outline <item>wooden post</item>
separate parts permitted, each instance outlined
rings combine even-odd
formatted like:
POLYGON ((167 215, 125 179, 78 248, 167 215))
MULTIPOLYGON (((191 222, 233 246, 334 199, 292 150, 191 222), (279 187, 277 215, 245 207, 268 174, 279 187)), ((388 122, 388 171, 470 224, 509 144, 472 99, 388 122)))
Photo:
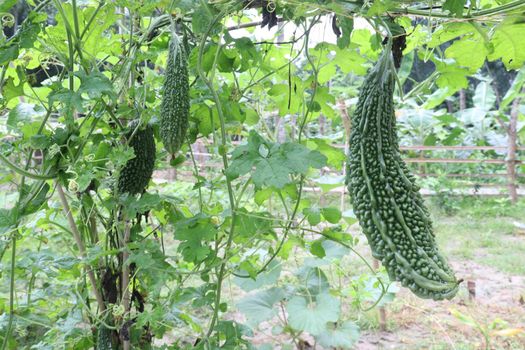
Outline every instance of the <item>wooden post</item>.
MULTIPOLYGON (((378 309, 379 313, 379 327, 380 331, 386 331, 386 310, 384 306, 380 306, 378 309)), ((379 262, 377 259, 373 259, 373 267, 376 271, 379 267, 379 262)))
POLYGON ((466 109, 466 94, 464 89, 460 89, 462 90, 459 90, 459 109, 462 110, 466 109))
POLYGON ((518 197, 516 179, 517 178, 516 171, 516 164, 517 142, 517 122, 519 113, 519 109, 521 98, 517 97, 513 102, 511 107, 509 124, 507 130, 508 140, 507 155, 506 160, 507 164, 508 186, 510 199, 512 204, 516 204, 518 197))
MULTIPOLYGON (((345 139, 344 149, 345 155, 348 156, 349 140, 351 129, 351 122, 346 105, 344 99, 338 99, 338 107, 340 111, 345 131, 345 136, 344 141, 345 139)), ((345 203, 345 196, 346 190, 344 187, 342 192, 341 190, 340 205, 340 209, 342 213, 344 211, 345 203)), ((346 160, 343 166, 343 176, 346 176, 346 160)))

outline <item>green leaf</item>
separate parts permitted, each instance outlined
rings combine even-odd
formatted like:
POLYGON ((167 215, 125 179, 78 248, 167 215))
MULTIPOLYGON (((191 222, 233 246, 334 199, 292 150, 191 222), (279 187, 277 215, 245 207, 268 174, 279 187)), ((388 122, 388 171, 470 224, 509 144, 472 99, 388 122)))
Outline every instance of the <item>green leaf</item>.
POLYGON ((91 171, 83 171, 77 180, 78 187, 78 191, 81 192, 85 191, 89 186, 91 184, 92 180, 96 179, 96 175, 91 171))
POLYGON ((492 87, 489 83, 485 81, 481 81, 476 87, 473 98, 474 107, 487 111, 491 110, 494 105, 496 101, 496 96, 492 87))
POLYGON ((314 226, 318 225, 321 221, 321 214, 319 208, 305 208, 303 209, 303 213, 307 218, 308 221, 310 225, 314 226))
POLYGON ((256 326, 262 322, 270 320, 277 315, 277 310, 274 305, 284 299, 285 293, 283 289, 275 287, 270 289, 259 292, 255 294, 249 295, 240 300, 237 304, 237 308, 246 316, 248 325, 256 326))
POLYGON ((459 67, 453 64, 449 59, 441 60, 436 58, 433 60, 436 65, 436 69, 439 73, 436 83, 439 88, 447 88, 451 91, 455 92, 463 88, 467 88, 468 84, 467 75, 470 73, 467 69, 459 67))
MULTIPOLYGON (((132 196, 128 196, 125 200, 123 204, 124 208, 124 213, 129 217, 134 217, 138 213, 144 213, 159 206, 161 202, 161 197, 157 194, 152 194, 146 192, 139 198, 132 196)), ((88 173, 86 176, 90 176, 88 173)), ((89 181, 86 178, 85 181, 89 181)))
POLYGON ((56 91, 51 92, 48 97, 50 105, 55 102, 59 102, 63 104, 65 108, 65 114, 71 119, 75 110, 79 112, 85 112, 85 108, 83 106, 83 100, 81 96, 78 92, 72 91, 68 89, 63 88, 56 91))
POLYGON ((518 96, 525 82, 525 65, 519 71, 513 81, 511 86, 503 98, 498 109, 502 111, 518 96))
POLYGON ((340 305, 340 300, 327 293, 317 295, 315 302, 308 302, 306 298, 298 296, 293 297, 288 303, 286 308, 288 313, 288 319, 289 323, 294 329, 307 332, 315 336, 320 335, 327 331, 327 322, 335 322, 339 319, 340 305))
POLYGON ((322 243, 323 248, 326 254, 325 259, 330 260, 328 261, 338 260, 342 259, 344 256, 348 255, 350 251, 349 248, 345 247, 339 243, 335 241, 328 239, 324 239, 322 243))
POLYGON ((6 47, 4 46, 0 48, 0 65, 2 65, 10 62, 16 59, 17 59, 19 53, 19 49, 18 45, 13 45, 6 47))
POLYGON ((100 97, 106 95, 113 99, 117 97, 113 89, 113 85, 109 79, 102 73, 98 71, 94 71, 87 73, 83 71, 79 71, 74 74, 79 77, 81 81, 81 84, 78 93, 81 94, 86 93, 90 98, 95 99, 100 97))
POLYGON ((213 20, 214 14, 209 6, 202 0, 199 7, 194 11, 192 18, 192 29, 195 34, 203 33, 207 30, 209 25, 213 20))
POLYGON ((311 244, 310 249, 310 253, 319 258, 322 258, 326 256, 326 253, 322 244, 324 240, 325 239, 318 239, 320 240, 316 240, 311 244))
POLYGON ((463 129, 459 127, 456 127, 449 131, 449 135, 442 141, 444 143, 442 144, 447 146, 451 145, 455 145, 458 143, 458 139, 461 134, 464 133, 464 129, 463 129))
POLYGON ((338 176, 324 175, 324 176, 314 179, 315 183, 320 187, 323 192, 328 192, 333 189, 343 186, 344 186, 345 178, 344 176, 338 176))
POLYGON ((340 210, 336 208, 330 207, 326 207, 328 208, 322 208, 321 211, 322 216, 326 219, 329 223, 336 224, 340 221, 342 216, 340 210))
MULTIPOLYGON (((297 275, 300 279, 304 286, 309 291, 307 291, 309 295, 314 296, 328 292, 330 287, 328 279, 325 273, 314 263, 313 266, 306 264, 297 272, 297 275)), ((322 248, 326 251, 324 244, 322 248)), ((319 258, 314 260, 319 261, 319 258)))
POLYGON ((0 13, 10 12, 9 11, 10 9, 17 4, 18 1, 16 0, 2 0, 2 1, 0 4, 0 13))
POLYGON ((457 17, 462 17, 463 12, 465 4, 466 4, 466 0, 446 0, 442 7, 443 10, 446 11, 448 10, 451 14, 456 16, 457 17))
POLYGON ((13 109, 9 112, 8 117, 6 123, 8 130, 15 131, 20 131, 20 127, 26 124, 33 122, 38 121, 42 119, 45 113, 45 111, 39 107, 32 104, 21 102, 13 109))
POLYGON ((315 337, 320 345, 326 348, 334 348, 351 349, 357 341, 360 335, 359 328, 353 321, 348 321, 341 323, 328 323, 327 330, 315 337))
POLYGON ((475 30, 473 26, 467 22, 449 22, 444 24, 437 30, 432 34, 432 38, 430 42, 428 42, 428 47, 432 48, 436 47, 442 44, 459 36, 473 33, 475 30))
MULTIPOLYGON (((248 278, 235 277, 234 281, 239 287, 245 291, 250 291, 261 288, 262 286, 275 284, 279 278, 281 273, 282 268, 280 262, 274 259, 270 262, 265 271, 257 275, 256 279, 248 278)), ((243 271, 237 271, 241 274, 243 274, 243 271)))
POLYGON ((264 212, 249 212, 243 208, 239 208, 235 220, 235 224, 237 235, 235 239, 235 243, 240 243, 244 238, 244 242, 246 239, 251 240, 253 236, 263 236, 268 234, 273 233, 272 222, 272 217, 268 213, 264 212))
POLYGON ((269 188, 265 188, 256 191, 254 199, 255 203, 260 206, 261 205, 267 200, 269 199, 274 191, 273 189, 269 188))
POLYGON ((42 134, 38 134, 30 137, 30 147, 36 150, 41 150, 45 149, 52 143, 52 139, 48 136, 42 134))
POLYGON ((478 34, 469 38, 464 37, 459 40, 454 41, 446 50, 444 55, 448 58, 452 58, 461 66, 469 68, 470 72, 476 72, 484 64, 486 57, 489 52, 482 36, 478 34))
POLYGON ((47 15, 43 13, 30 12, 26 20, 25 20, 20 28, 19 44, 20 48, 24 48, 29 49, 33 47, 36 40, 41 29, 41 27, 39 23, 44 21, 47 19, 47 15))
POLYGON ((342 216, 349 226, 350 225, 351 225, 357 222, 358 222, 358 220, 353 210, 350 209, 345 211, 342 214, 342 216))
POLYGON ((337 23, 342 32, 342 33, 341 37, 337 38, 337 46, 341 49, 347 48, 349 45, 351 41, 351 34, 353 29, 354 23, 353 19, 352 17, 342 16, 338 16, 337 19, 337 23))
POLYGON ((317 151, 312 151, 300 144, 290 142, 282 144, 273 143, 262 138, 259 134, 252 130, 248 139, 248 144, 237 147, 232 154, 232 162, 226 172, 226 174, 231 180, 250 172, 254 183, 257 188, 268 186, 280 189, 292 182, 290 176, 298 174, 306 175, 309 168, 320 168, 326 164, 326 157, 317 151))
POLYGON ((455 90, 447 86, 442 88, 441 88, 434 91, 427 99, 423 106, 426 109, 432 109, 439 105, 448 97, 454 94, 457 90, 455 90))
POLYGON ((522 39, 525 32, 525 23, 512 23, 504 22, 497 26, 489 42, 493 45, 493 51, 488 56, 489 60, 493 61, 501 58, 507 70, 514 69, 520 69, 523 65, 525 61, 525 40, 522 39))
MULTIPOLYGON (((49 184, 45 183, 40 189, 38 193, 32 198, 30 202, 26 204, 22 210, 22 215, 28 215, 33 213, 39 210, 42 205, 46 202, 48 193, 50 188, 49 184)), ((28 193, 24 192, 22 198, 22 202, 24 202, 28 199, 30 199, 26 197, 32 195, 31 191, 32 187, 28 187, 28 193)))
POLYGON ((7 232, 11 229, 16 226, 17 222, 17 211, 15 208, 9 209, 0 208, 0 234, 3 234, 7 232))
POLYGON ((389 10, 392 5, 393 5, 391 0, 377 0, 372 3, 372 4, 367 13, 370 16, 377 16, 381 15, 388 10, 389 10))
POLYGON ((202 214, 201 214, 186 220, 180 221, 175 227, 174 238, 182 242, 178 245, 178 249, 182 254, 185 261, 198 263, 206 259, 211 252, 207 242, 213 240, 217 232, 216 228, 212 224, 209 217, 202 214))
POLYGON ((314 144, 313 148, 318 151, 322 154, 327 158, 327 164, 332 167, 339 170, 341 169, 346 157, 343 150, 339 148, 333 146, 326 140, 317 138, 308 140, 307 146, 314 144))
POLYGON ((12 77, 8 77, 6 81, 4 87, 3 85, 2 92, 3 98, 5 102, 8 102, 15 97, 24 96, 24 94, 23 83, 19 83, 18 87, 14 84, 14 80, 12 77))

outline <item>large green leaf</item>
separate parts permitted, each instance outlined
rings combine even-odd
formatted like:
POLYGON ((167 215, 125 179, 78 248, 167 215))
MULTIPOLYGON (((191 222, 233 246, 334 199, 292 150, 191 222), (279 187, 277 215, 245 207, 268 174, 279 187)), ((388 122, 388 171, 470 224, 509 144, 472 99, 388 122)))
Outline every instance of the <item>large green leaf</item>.
POLYGON ((181 241, 178 247, 178 249, 182 254, 185 260, 189 262, 199 262, 207 258, 211 251, 211 250, 207 243, 215 237, 217 230, 212 224, 209 217, 201 214, 189 219, 179 222, 175 227, 175 231, 174 238, 181 241))
MULTIPOLYGON (((267 285, 271 285, 276 283, 280 276, 282 268, 280 262, 274 259, 270 262, 265 271, 257 275, 255 279, 250 278, 236 277, 234 278, 234 282, 242 289, 245 291, 251 291, 262 287, 267 285)), ((245 274, 244 271, 239 271, 240 274, 245 274)))
POLYGON ((462 38, 453 42, 453 44, 446 49, 445 54, 446 58, 452 58, 461 66, 469 68, 469 71, 473 73, 477 71, 484 63, 487 55, 489 51, 484 41, 482 36, 478 34, 462 38))
POLYGON ((256 326, 260 323, 271 319, 277 314, 277 309, 273 306, 284 298, 285 294, 284 290, 280 288, 273 288, 262 291, 255 294, 249 295, 240 300, 237 304, 238 309, 247 317, 248 324, 252 326, 256 326))
POLYGON ((273 143, 266 140, 253 130, 251 130, 248 140, 248 144, 237 147, 234 151, 232 155, 233 160, 226 172, 226 174, 230 179, 234 179, 251 171, 254 184, 258 187, 268 186, 278 188, 282 188, 291 182, 290 176, 300 174, 305 175, 310 168, 320 168, 326 164, 326 157, 317 151, 312 151, 300 144, 290 142, 282 144, 273 143))
POLYGON ((501 58, 502 61, 507 69, 518 69, 522 67, 525 61, 525 40, 523 40, 525 32, 525 23, 514 23, 504 22, 496 27, 490 41, 493 47, 493 51, 488 56, 489 60, 493 61, 501 58))
POLYGON ((347 321, 342 323, 329 323, 326 331, 317 336, 316 335, 316 339, 322 347, 331 348, 351 349, 359 338, 359 328, 353 321, 347 321))
POLYGON ((75 75, 79 77, 81 81, 80 87, 78 91, 79 94, 87 94, 91 98, 98 98, 103 95, 107 95, 111 98, 117 97, 114 91, 112 82, 104 74, 95 71, 88 73, 82 71, 78 71, 75 75))
POLYGON ((305 297, 297 296, 293 297, 288 303, 286 309, 288 313, 288 319, 289 323, 294 329, 307 332, 313 335, 319 335, 327 331, 327 322, 335 322, 339 319, 340 305, 340 300, 327 293, 322 294, 318 295, 315 301, 308 301, 305 297))
POLYGON ((481 81, 477 86, 473 98, 474 106, 483 110, 488 111, 493 107, 496 100, 496 96, 492 87, 489 82, 481 81))
POLYGON ((9 209, 0 208, 0 234, 7 232, 16 225, 17 221, 17 212, 15 208, 9 209))

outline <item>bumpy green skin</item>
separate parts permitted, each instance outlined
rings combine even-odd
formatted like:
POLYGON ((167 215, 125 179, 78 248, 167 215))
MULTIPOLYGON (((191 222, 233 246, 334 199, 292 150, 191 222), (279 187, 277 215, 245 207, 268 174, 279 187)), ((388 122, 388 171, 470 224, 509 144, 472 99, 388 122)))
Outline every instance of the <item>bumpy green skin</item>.
MULTIPOLYGON (((142 129, 138 129, 129 142, 128 145, 133 148, 135 157, 129 160, 119 174, 118 183, 118 193, 128 193, 131 195, 142 193, 147 186, 152 176, 154 169, 156 153, 155 141, 152 127, 147 125, 142 129)), ((134 120, 128 127, 127 139, 132 136, 133 131, 137 128, 138 122, 134 120)))
POLYGON ((393 95, 395 78, 390 49, 386 48, 375 67, 367 75, 361 89, 356 110, 352 117, 352 126, 347 173, 347 183, 355 213, 371 247, 373 256, 382 261, 391 279, 399 281, 419 297, 437 300, 450 299, 457 293, 459 283, 445 260, 439 253, 435 243, 431 220, 413 176, 400 156, 394 111, 393 95))
POLYGON ((113 348, 111 337, 112 330, 107 328, 102 325, 101 325, 98 330, 97 335, 97 350, 112 350, 113 348))
POLYGON ((163 99, 161 104, 160 125, 160 136, 167 151, 171 154, 178 152, 185 141, 189 115, 190 105, 189 84, 187 54, 183 44, 171 40, 169 47, 169 52, 165 76, 165 80, 163 90, 163 99))

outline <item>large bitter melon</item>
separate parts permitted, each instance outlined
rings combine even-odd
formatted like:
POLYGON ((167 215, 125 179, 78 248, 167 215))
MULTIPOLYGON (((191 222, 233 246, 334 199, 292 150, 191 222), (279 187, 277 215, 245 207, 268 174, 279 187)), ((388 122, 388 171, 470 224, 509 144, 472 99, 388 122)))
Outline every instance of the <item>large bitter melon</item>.
POLYGON ((160 126, 160 136, 167 151, 171 154, 177 153, 185 141, 187 131, 189 123, 190 101, 189 88, 188 63, 186 49, 184 45, 176 38, 172 38, 169 45, 169 50, 163 90, 163 98, 161 103, 160 126))
POLYGON ((134 121, 128 124, 128 130, 125 138, 129 141, 128 146, 133 148, 135 157, 129 160, 120 172, 118 179, 118 193, 128 193, 131 195, 142 193, 147 186, 152 176, 154 170, 156 154, 156 150, 153 129, 150 125, 137 129, 139 121, 134 121))
POLYGON ((393 99, 395 80, 395 70, 393 66, 391 49, 387 46, 376 64, 367 75, 361 88, 355 113, 352 117, 352 128, 349 144, 349 158, 347 164, 347 183, 355 213, 371 247, 373 256, 383 262, 391 280, 397 280, 419 297, 437 300, 450 299, 457 293, 459 284, 447 262, 440 254, 436 245, 431 220, 413 176, 400 156, 393 99))

